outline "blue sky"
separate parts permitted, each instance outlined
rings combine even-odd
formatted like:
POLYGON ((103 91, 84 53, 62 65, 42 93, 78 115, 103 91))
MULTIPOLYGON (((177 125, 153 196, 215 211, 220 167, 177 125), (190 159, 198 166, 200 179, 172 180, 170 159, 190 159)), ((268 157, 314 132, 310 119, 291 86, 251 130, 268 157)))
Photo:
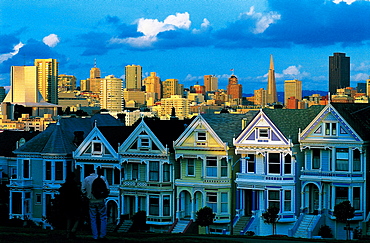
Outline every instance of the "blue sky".
POLYGON ((0 5, 0 86, 10 86, 9 76, 10 66, 32 65, 35 58, 56 58, 59 62, 59 73, 75 75, 78 80, 88 78, 95 59, 104 76, 112 74, 124 78, 124 66, 133 64, 142 65, 144 77, 155 71, 162 80, 176 78, 187 87, 198 83, 203 85, 203 75, 213 74, 219 77, 219 88, 225 88, 232 69, 242 85, 244 93, 252 93, 254 89, 266 88, 270 54, 274 57, 277 86, 278 91, 283 91, 284 80, 299 79, 303 81, 303 89, 327 91, 328 87, 328 57, 335 52, 345 52, 351 59, 351 86, 355 87, 358 82, 365 82, 370 74, 370 1, 365 0, 193 0, 44 0, 1 0, 0 5))

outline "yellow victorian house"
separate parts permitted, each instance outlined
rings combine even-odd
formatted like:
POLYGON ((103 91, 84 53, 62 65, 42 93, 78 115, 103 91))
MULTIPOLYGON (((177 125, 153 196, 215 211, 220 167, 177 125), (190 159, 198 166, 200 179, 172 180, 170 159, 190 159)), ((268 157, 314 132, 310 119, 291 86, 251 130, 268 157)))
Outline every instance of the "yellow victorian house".
POLYGON ((214 223, 210 228, 210 233, 221 233, 226 230, 230 230, 233 212, 232 205, 232 179, 233 165, 236 160, 233 144, 233 137, 240 133, 242 126, 242 121, 243 115, 227 114, 222 114, 216 115, 198 115, 174 143, 175 154, 178 172, 175 179, 176 197, 176 217, 179 223, 187 225, 196 219, 196 212, 201 208, 207 206, 211 208, 216 215, 214 219, 214 223))

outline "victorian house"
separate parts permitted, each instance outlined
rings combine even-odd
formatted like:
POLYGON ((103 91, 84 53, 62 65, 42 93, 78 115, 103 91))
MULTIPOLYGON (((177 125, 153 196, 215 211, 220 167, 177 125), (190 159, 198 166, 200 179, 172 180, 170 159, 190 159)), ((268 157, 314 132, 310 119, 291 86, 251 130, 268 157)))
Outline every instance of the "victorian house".
POLYGON ((346 239, 345 235, 344 224, 336 222, 333 215, 335 205, 348 200, 355 209, 355 217, 351 219, 351 228, 362 227, 363 232, 367 231, 365 222, 362 226, 362 222, 368 221, 369 213, 369 204, 368 189, 369 183, 367 182, 369 159, 367 154, 369 150, 370 128, 370 106, 367 104, 345 104, 333 103, 326 106, 299 135, 300 144, 300 148, 304 154, 304 162, 300 168, 301 193, 300 210, 302 214, 301 220, 304 221, 306 217, 311 217, 312 224, 308 229, 306 234, 296 235, 293 231, 299 231, 300 227, 300 220, 293 229, 292 235, 304 237, 310 237, 316 234, 320 226, 326 224, 331 228, 335 238, 340 239, 346 239))
POLYGON ((243 115, 220 114, 218 115, 198 115, 181 135, 174 143, 178 173, 174 181, 175 185, 175 190, 176 218, 179 224, 183 224, 188 225, 196 219, 196 212, 201 208, 207 206, 211 208, 215 214, 214 223, 210 227, 211 233, 221 233, 226 230, 230 232, 233 218, 233 203, 232 182, 233 163, 237 160, 232 141, 233 137, 241 131, 241 127, 243 115))
POLYGON ((251 231, 258 235, 268 235, 272 234, 271 225, 265 224, 261 214, 271 207, 275 207, 279 208, 279 218, 277 226, 277 234, 287 234, 289 229, 293 226, 300 214, 300 201, 301 187, 299 177, 300 168, 303 166, 304 159, 300 151, 300 145, 298 141, 298 135, 299 131, 305 129, 307 126, 323 108, 323 106, 313 106, 304 110, 277 109, 262 109, 248 122, 241 133, 234 138, 235 154, 242 156, 239 162, 240 172, 236 176, 235 182, 237 186, 236 197, 236 210, 238 218, 241 222, 245 222, 241 230, 242 232, 251 231))

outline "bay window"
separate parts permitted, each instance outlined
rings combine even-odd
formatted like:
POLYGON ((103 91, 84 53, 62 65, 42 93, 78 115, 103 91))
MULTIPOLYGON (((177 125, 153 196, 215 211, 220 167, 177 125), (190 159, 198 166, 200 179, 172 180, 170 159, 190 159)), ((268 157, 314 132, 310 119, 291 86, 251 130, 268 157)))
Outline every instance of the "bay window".
POLYGON ((149 164, 149 181, 159 181, 159 162, 157 161, 150 161, 149 164))
POLYGON ((268 156, 268 172, 274 174, 280 174, 280 153, 269 153, 268 156))
POLYGON ((336 170, 339 171, 347 171, 349 170, 348 155, 348 148, 338 148, 340 149, 336 149, 336 170))
POLYGON ((187 160, 187 176, 195 176, 195 159, 190 158, 188 159, 187 160))
POLYGON ((216 214, 217 211, 217 193, 215 192, 207 192, 207 206, 211 208, 216 214))
POLYGON ((206 160, 206 175, 209 177, 217 177, 217 157, 207 157, 206 160))
POLYGON ((280 208, 280 191, 278 190, 268 190, 268 206, 269 208, 274 207, 280 208))

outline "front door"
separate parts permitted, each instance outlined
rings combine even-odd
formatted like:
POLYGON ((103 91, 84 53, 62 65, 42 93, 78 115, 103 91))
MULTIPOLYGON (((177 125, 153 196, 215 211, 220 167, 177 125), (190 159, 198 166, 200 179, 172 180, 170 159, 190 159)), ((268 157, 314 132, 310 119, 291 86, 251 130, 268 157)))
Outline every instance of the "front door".
POLYGON ((312 214, 317 214, 317 210, 319 209, 319 192, 318 188, 314 185, 310 185, 309 190, 309 213, 312 214))

